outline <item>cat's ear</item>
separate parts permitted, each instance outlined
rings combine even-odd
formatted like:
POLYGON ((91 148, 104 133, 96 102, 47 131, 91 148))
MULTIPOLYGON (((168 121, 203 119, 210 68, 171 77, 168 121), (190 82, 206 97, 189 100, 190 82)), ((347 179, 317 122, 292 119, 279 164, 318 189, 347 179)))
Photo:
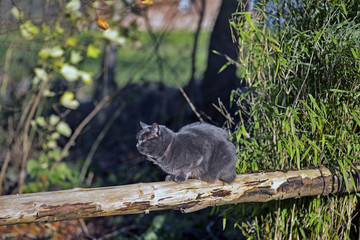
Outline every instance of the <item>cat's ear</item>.
POLYGON ((151 134, 154 136, 158 137, 160 134, 160 128, 158 124, 157 123, 153 123, 151 129, 151 134))
POLYGON ((150 126, 140 121, 140 126, 141 124, 142 129, 144 129, 148 127, 150 127, 150 126))

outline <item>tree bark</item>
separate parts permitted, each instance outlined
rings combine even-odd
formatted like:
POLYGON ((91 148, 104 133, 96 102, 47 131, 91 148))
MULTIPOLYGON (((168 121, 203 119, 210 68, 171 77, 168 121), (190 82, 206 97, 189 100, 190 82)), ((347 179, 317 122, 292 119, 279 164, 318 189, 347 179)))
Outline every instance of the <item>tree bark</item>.
MULTIPOLYGON (((36 222, 50 222, 71 219, 90 217, 144 213, 157 210, 173 209, 180 210, 185 213, 199 210, 207 207, 246 202, 263 202, 293 198, 351 192, 360 190, 359 172, 354 170, 347 172, 348 189, 344 176, 335 168, 324 168, 320 169, 312 169, 250 173, 238 175, 234 183, 228 184, 218 181, 210 183, 195 180, 189 180, 181 184, 173 182, 162 182, 142 183, 112 187, 85 189, 78 189, 48 192, 0 196, 0 225, 36 222), (355 185, 351 184, 350 173, 355 181, 355 185)), ((359 171, 360 166, 356 166, 359 171)))

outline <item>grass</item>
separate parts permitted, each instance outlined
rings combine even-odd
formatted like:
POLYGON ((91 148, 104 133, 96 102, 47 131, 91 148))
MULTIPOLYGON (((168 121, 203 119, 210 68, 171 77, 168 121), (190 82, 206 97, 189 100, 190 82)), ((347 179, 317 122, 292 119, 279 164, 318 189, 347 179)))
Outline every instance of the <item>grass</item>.
MULTIPOLYGON (((184 86, 189 80, 191 72, 191 55, 193 40, 193 32, 176 31, 164 34, 158 33, 154 34, 155 40, 149 33, 143 32, 136 32, 136 40, 127 39, 126 44, 122 47, 118 48, 115 73, 115 81, 121 86, 129 82, 137 82, 141 80, 148 81, 161 82, 170 86, 184 86), (159 44, 158 49, 156 54, 156 42, 159 44)), ((33 75, 32 71, 38 64, 38 52, 43 47, 43 43, 35 41, 24 41, 19 35, 17 31, 12 33, 0 36, 0 65, 2 69, 8 63, 10 77, 16 82, 33 75)), ((210 36, 210 32, 202 32, 200 35, 197 53, 196 70, 195 78, 200 78, 205 70, 207 62, 208 42, 210 36)), ((96 76, 100 74, 101 66, 102 52, 98 58, 85 58, 78 68, 91 72, 96 76)), ((90 32, 90 33, 79 33, 79 41, 93 43, 103 52, 104 41, 99 41, 99 36, 90 32)))
MULTIPOLYGON (((141 80, 160 82, 170 86, 184 86, 189 80, 190 76, 192 43, 193 43, 193 33, 189 32, 171 32, 162 37, 160 33, 155 35, 156 41, 160 41, 157 54, 154 40, 149 33, 139 33, 138 37, 139 41, 130 43, 124 47, 118 49, 118 54, 116 76, 117 83, 121 85, 126 82, 131 78, 133 82, 137 82, 141 80)), ((207 58, 209 33, 204 32, 200 35, 196 66, 197 71, 195 77, 199 79, 205 70, 207 58)))

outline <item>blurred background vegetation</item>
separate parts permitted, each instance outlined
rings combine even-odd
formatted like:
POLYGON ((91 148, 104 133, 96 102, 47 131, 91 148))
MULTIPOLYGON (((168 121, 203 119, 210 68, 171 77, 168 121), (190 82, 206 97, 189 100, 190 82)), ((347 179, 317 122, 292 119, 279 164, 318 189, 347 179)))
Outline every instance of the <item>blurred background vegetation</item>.
MULTIPOLYGON (((0 37, 0 194, 9 194, 55 190, 78 187, 95 187, 163 180, 164 174, 138 154, 135 147, 139 121, 162 123, 175 130, 188 123, 198 120, 179 88, 183 89, 204 120, 227 129, 238 150, 238 173, 259 170, 282 170, 309 167, 338 166, 345 175, 347 169, 357 163, 360 153, 359 125, 360 47, 359 3, 355 1, 238 1, 234 0, 156 1, 149 5, 130 0, 97 1, 63 0, 38 0, 33 2, 12 0, 0 3, 1 28, 0 37), (111 26, 106 30, 96 22, 101 17, 111 26)), ((1 227, 4 238, 55 238, 173 239, 354 239, 359 237, 358 193, 297 199, 263 203, 251 203, 208 209, 186 215, 173 211, 60 222, 49 225, 41 224, 1 227)))

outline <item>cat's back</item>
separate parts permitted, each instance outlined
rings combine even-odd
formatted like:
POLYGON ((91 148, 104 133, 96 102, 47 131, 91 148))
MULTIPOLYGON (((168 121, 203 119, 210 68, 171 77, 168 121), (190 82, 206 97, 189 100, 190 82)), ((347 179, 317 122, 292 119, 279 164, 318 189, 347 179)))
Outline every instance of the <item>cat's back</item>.
POLYGON ((187 134, 194 135, 207 136, 211 136, 214 138, 228 139, 228 135, 227 134, 223 129, 207 123, 197 122, 190 124, 183 127, 178 131, 178 134, 187 134))

